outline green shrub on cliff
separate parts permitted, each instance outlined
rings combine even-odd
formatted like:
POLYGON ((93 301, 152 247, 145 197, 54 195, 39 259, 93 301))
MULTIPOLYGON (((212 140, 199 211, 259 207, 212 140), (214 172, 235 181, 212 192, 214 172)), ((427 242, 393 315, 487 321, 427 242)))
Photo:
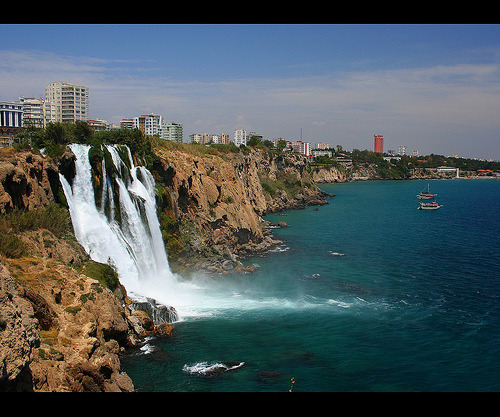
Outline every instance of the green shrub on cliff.
POLYGON ((0 241, 0 253, 9 258, 19 258, 28 254, 27 248, 17 234, 27 231, 42 229, 47 229, 58 237, 67 237, 73 235, 73 231, 69 213, 66 208, 54 203, 44 207, 37 208, 29 211, 18 209, 0 216, 0 233, 2 237, 0 241))
POLYGON ((119 284, 119 280, 117 272, 109 265, 89 260, 80 265, 76 268, 82 273, 86 275, 91 278, 98 280, 104 287, 114 290, 119 284))

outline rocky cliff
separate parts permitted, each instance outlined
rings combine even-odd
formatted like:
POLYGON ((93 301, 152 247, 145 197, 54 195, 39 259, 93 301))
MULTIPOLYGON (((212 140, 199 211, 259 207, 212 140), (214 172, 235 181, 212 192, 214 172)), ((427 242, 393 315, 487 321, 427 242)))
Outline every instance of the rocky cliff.
POLYGON ((10 147, 0 149, 0 214, 10 211, 17 208, 30 210, 39 207, 46 206, 49 202, 54 201, 59 180, 58 175, 58 168, 54 162, 50 159, 45 158, 40 154, 26 151, 18 152, 10 147))
POLYGON ((125 290, 119 283, 111 267, 91 261, 73 236, 68 210, 54 203, 64 197, 59 188, 58 170, 71 166, 71 154, 57 162, 36 152, 24 151, 18 152, 8 148, 0 150, 0 249, 0 391, 134 391, 134 386, 129 377, 122 371, 119 358, 125 348, 140 343, 141 338, 154 329, 153 323, 139 311, 129 309, 125 290))
POLYGON ((2 324, 0 331, 0 391, 134 391, 133 384, 129 377, 121 371, 119 356, 123 348, 133 343, 137 336, 127 318, 133 313, 125 307, 125 291, 118 285, 114 293, 97 279, 89 277, 86 270, 95 266, 77 242, 61 239, 44 229, 39 229, 18 235, 29 250, 29 255, 13 258, 2 257, 0 263, 0 320, 2 324))
MULTIPOLYGON (((74 168, 74 156, 69 150, 55 161, 36 152, 0 148, 0 232, 4 237, 0 243, 0 391, 134 391, 133 382, 121 369, 120 356, 127 347, 136 346, 147 334, 168 335, 171 330, 163 323, 157 326, 147 314, 130 308, 125 289, 113 277, 114 272, 109 266, 92 262, 74 237, 59 180, 59 172, 65 172, 69 179, 74 168)), ((220 274, 234 269, 247 272, 238 258, 248 254, 269 249, 281 242, 273 238, 263 216, 267 213, 314 204, 326 204, 326 195, 316 186, 305 158, 295 155, 277 155, 261 150, 252 151, 248 154, 212 151, 208 148, 159 146, 151 168, 157 183, 158 210, 163 235, 172 264, 179 270, 202 268, 220 274)))
POLYGON ((221 272, 236 268, 243 268, 238 258, 251 253, 268 250, 281 242, 271 236, 267 222, 261 217, 267 213, 319 204, 326 204, 326 194, 315 185, 305 158, 299 155, 273 155, 263 150, 254 150, 247 154, 229 152, 225 153, 184 146, 168 145, 156 147, 157 159, 153 167, 158 190, 160 218, 171 264, 175 268, 202 268, 212 271, 221 272))

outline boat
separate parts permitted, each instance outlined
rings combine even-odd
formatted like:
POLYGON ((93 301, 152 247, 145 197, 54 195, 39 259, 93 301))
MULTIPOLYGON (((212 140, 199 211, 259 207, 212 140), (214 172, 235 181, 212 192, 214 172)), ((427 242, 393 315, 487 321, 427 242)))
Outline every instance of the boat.
POLYGON ((431 199, 438 195, 436 194, 431 193, 429 188, 429 184, 428 183, 427 190, 428 191, 419 191, 419 193, 417 196, 418 199, 431 199))
POLYGON ((435 202, 421 202, 418 208, 420 210, 434 210, 438 209, 443 206, 441 204, 440 206, 437 202, 433 201, 435 202))

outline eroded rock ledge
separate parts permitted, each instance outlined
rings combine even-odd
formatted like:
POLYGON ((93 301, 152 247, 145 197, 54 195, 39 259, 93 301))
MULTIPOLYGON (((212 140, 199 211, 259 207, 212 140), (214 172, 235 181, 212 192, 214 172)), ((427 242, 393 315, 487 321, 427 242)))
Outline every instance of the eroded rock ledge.
POLYGON ((239 258, 274 248, 282 242, 274 238, 263 216, 267 213, 303 208, 309 205, 327 204, 328 194, 319 189, 314 183, 305 157, 298 155, 273 155, 264 150, 254 150, 248 155, 237 153, 199 155, 181 150, 166 149, 159 146, 156 151, 158 157, 153 166, 153 171, 159 192, 158 205, 161 223, 166 240, 170 263, 173 268, 182 271, 190 269, 222 273, 235 269, 246 273, 253 268, 244 268, 239 258))

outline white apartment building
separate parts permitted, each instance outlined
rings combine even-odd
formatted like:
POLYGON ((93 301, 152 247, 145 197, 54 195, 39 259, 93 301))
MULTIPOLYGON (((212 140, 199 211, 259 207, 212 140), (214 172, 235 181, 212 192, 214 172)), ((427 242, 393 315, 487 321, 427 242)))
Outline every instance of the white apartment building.
POLYGON ((46 86, 45 92, 46 96, 46 100, 51 102, 54 106, 54 117, 49 121, 53 122, 68 123, 73 123, 77 121, 87 121, 89 118, 89 113, 88 88, 82 85, 64 82, 52 82, 46 86))
POLYGON ((198 133, 189 135, 190 143, 195 143, 206 144, 210 143, 219 144, 229 144, 229 135, 224 133, 218 134, 212 134, 204 133, 200 134, 198 133))
POLYGON ((183 128, 182 124, 173 122, 163 122, 161 131, 160 138, 166 140, 176 142, 183 142, 183 128))
POLYGON ((150 115, 143 115, 133 118, 133 127, 141 130, 144 134, 153 136, 156 135, 160 135, 162 123, 162 116, 160 115, 148 114, 150 115))
POLYGON ((127 128, 131 129, 136 128, 142 131, 146 135, 153 136, 157 136, 162 139, 177 142, 183 142, 183 128, 182 124, 173 122, 165 122, 162 115, 149 114, 147 115, 143 115, 127 119, 122 119, 120 123, 121 128, 127 128))
POLYGON ((300 141, 292 142, 292 144, 291 144, 293 151, 302 154, 306 156, 310 156, 311 154, 311 145, 309 142, 305 142, 298 140, 300 141))
POLYGON ((202 143, 202 135, 200 134, 191 134, 190 137, 190 143, 202 143))
POLYGON ((20 97, 19 102, 23 108, 23 112, 22 123, 23 127, 31 126, 39 128, 44 128, 46 124, 45 121, 45 100, 41 98, 30 98, 20 97))
POLYGON ((241 147, 239 146, 244 145, 246 146, 248 139, 248 134, 245 130, 241 129, 238 129, 234 131, 234 137, 233 141, 236 146, 241 147))
POLYGON ((331 145, 327 143, 318 142, 317 144, 316 142, 316 149, 330 149, 331 147, 331 145))

